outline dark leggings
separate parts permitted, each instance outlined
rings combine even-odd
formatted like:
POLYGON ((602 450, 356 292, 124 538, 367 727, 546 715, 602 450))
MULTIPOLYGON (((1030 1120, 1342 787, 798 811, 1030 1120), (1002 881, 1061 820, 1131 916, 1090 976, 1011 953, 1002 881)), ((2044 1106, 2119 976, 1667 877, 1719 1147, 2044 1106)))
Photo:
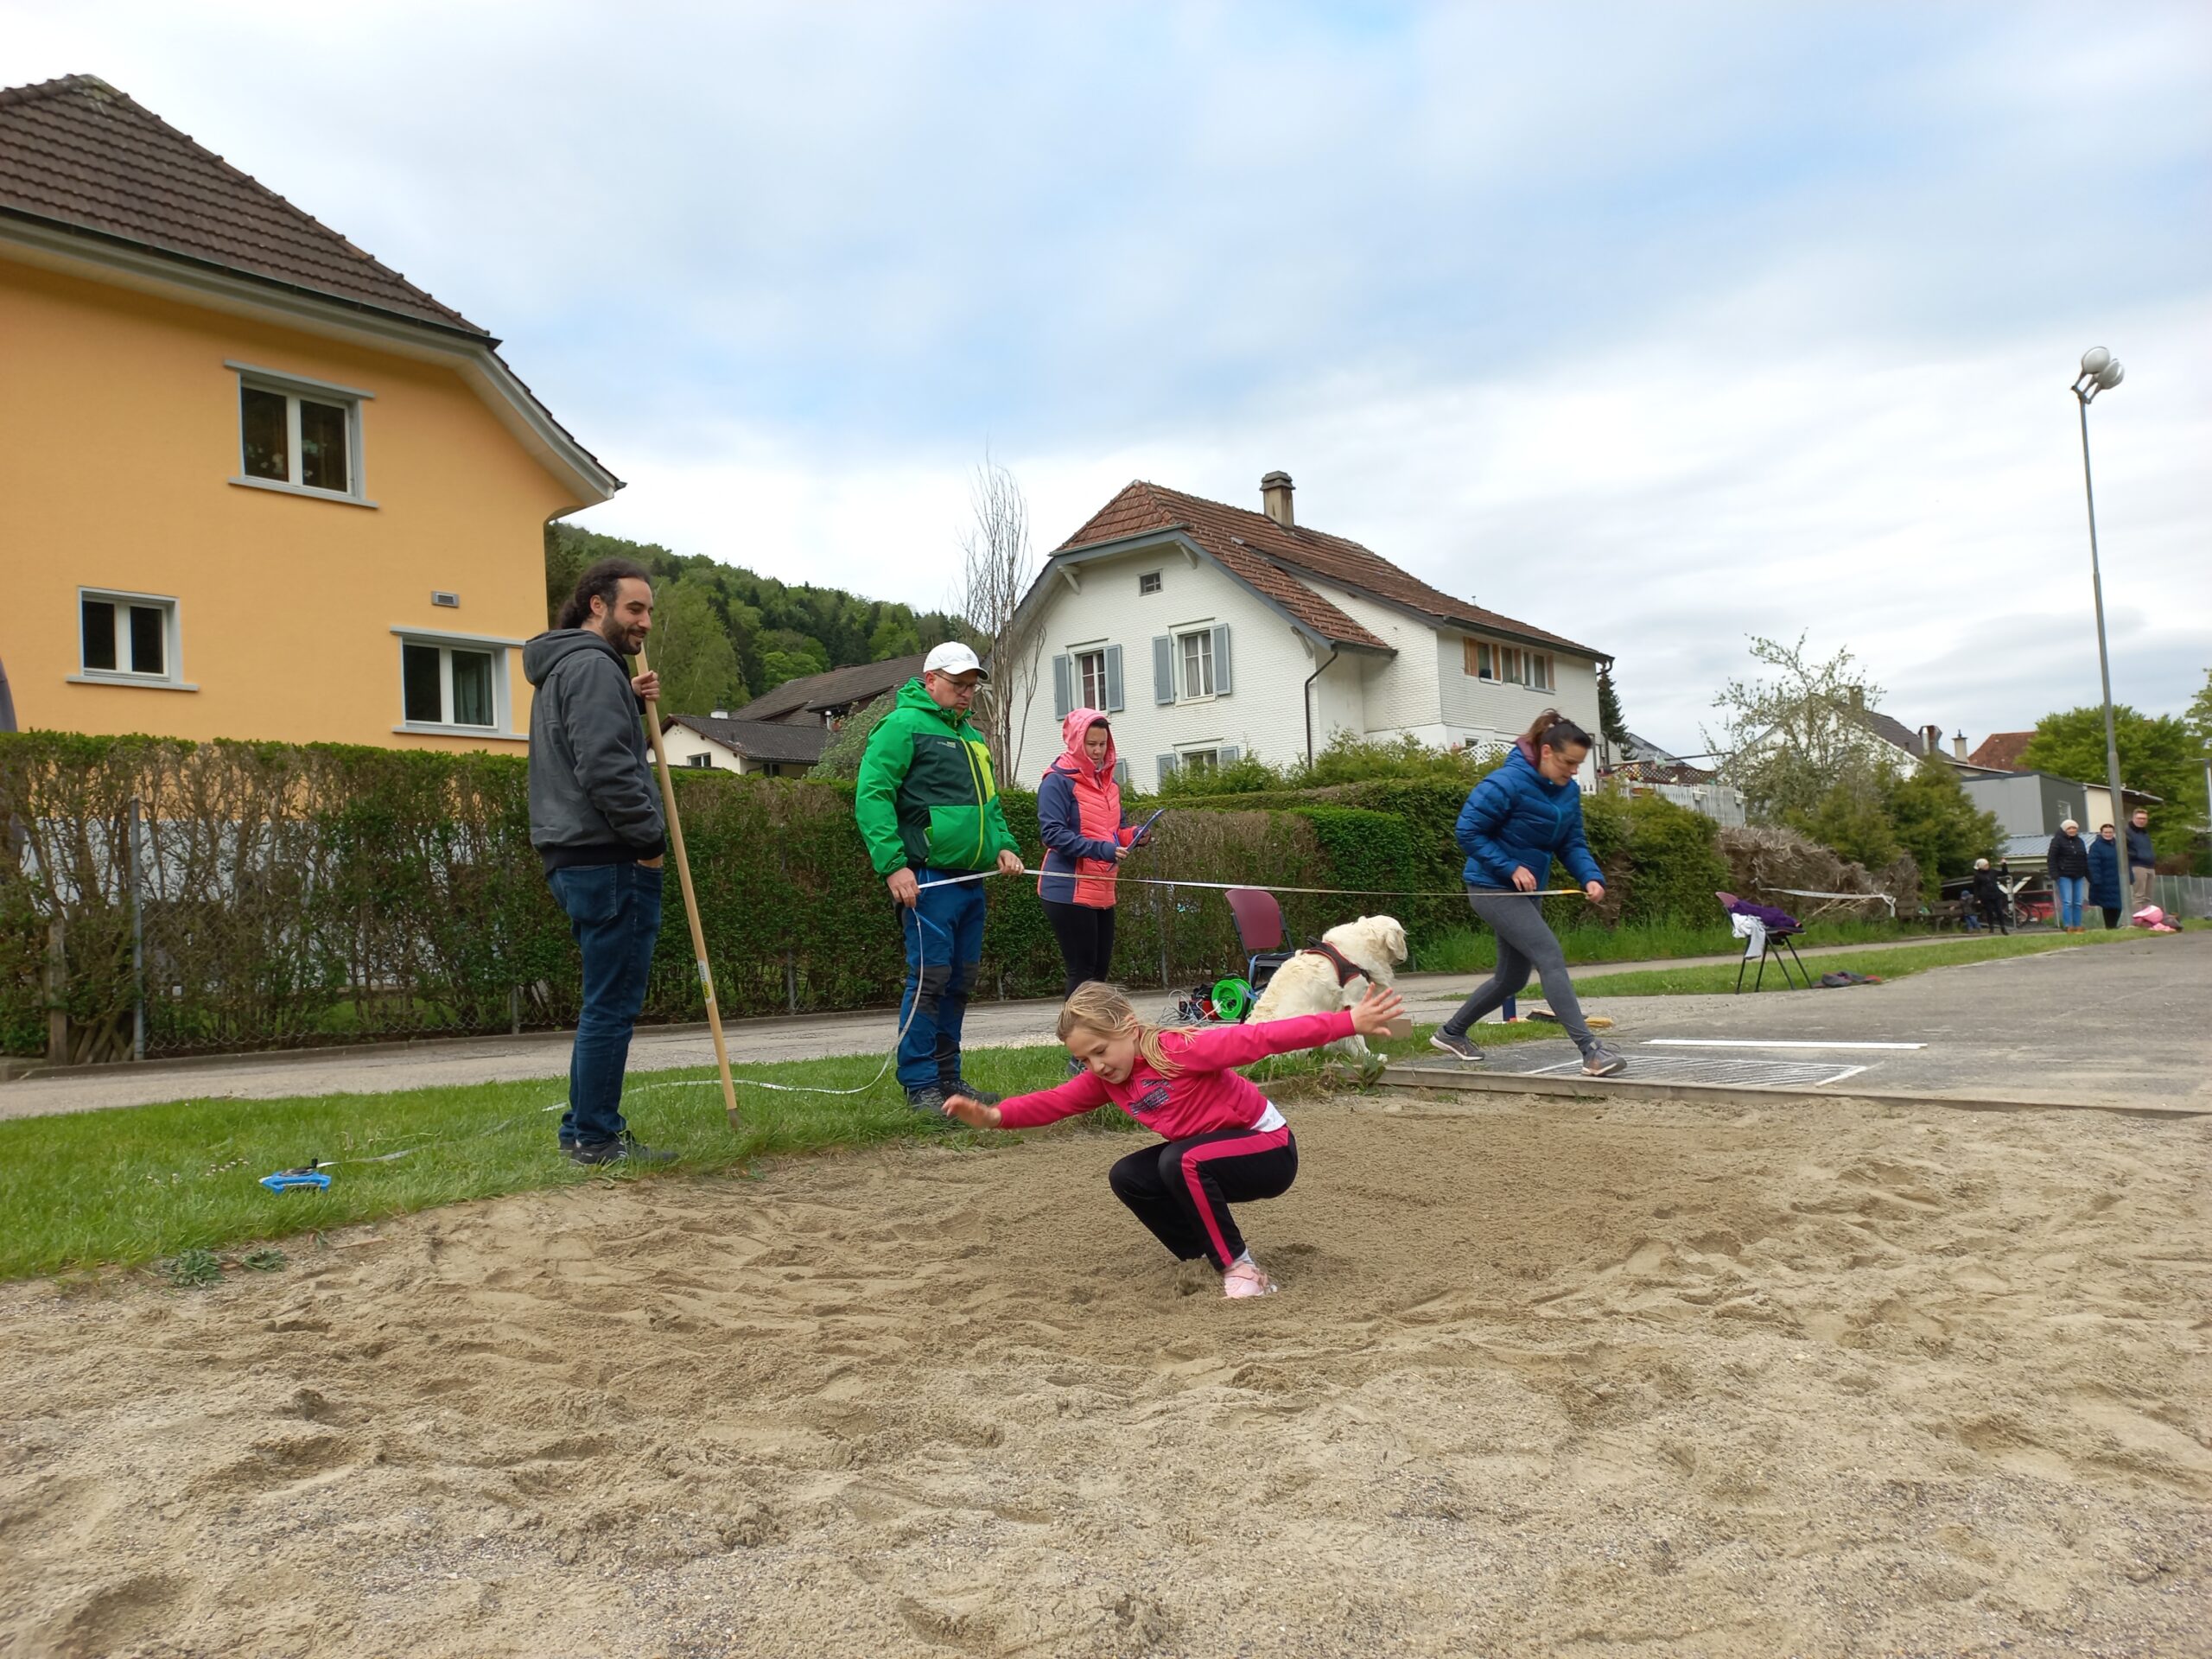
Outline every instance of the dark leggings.
POLYGON ((1116 1161, 1109 1175, 1113 1192, 1179 1261, 1204 1256, 1224 1271, 1245 1252, 1245 1243, 1227 1205, 1230 1203, 1278 1197, 1288 1190, 1297 1174, 1297 1150, 1287 1125, 1272 1130, 1230 1129, 1144 1147, 1116 1161))
POLYGON ((1046 900, 1041 906, 1062 952, 1065 977, 1065 995, 1071 995, 1080 984, 1091 981, 1106 982, 1109 977, 1116 925, 1116 909, 1046 900))
POLYGON ((2120 907, 2107 906, 2101 907, 2106 930, 2116 930, 2120 925, 2120 907))
POLYGON ((1581 1013, 1560 945, 1544 921, 1538 899, 1470 893, 1470 904, 1477 915, 1491 925, 1497 941, 1497 967, 1491 978, 1466 1000, 1441 1028, 1447 1034, 1462 1036, 1473 1023, 1497 1009, 1524 987, 1533 972, 1538 976, 1552 1012, 1558 1017, 1563 1029, 1586 1056, 1598 1045, 1581 1013))

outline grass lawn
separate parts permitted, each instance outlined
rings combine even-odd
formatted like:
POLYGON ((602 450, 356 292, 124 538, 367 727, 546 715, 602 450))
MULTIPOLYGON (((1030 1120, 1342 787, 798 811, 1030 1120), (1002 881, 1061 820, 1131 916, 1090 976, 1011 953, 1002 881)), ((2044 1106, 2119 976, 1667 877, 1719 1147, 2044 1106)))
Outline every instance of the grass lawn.
MULTIPOLYGON (((1852 972, 1891 979, 1929 969, 2149 937, 2139 930, 2123 929, 2069 936, 2057 933, 1971 938, 1904 949, 1876 950, 1823 957, 1806 964, 1816 980, 1826 972, 1852 972)), ((1729 993, 1735 988, 1738 965, 1732 963, 1611 974, 1591 982, 1590 996, 1602 997, 1729 993)), ((1761 987, 1764 995, 1785 989, 1772 960, 1765 969, 1775 980, 1761 987)), ((1758 972, 1756 963, 1745 976, 1744 994, 1751 994, 1751 980, 1758 972)))
MULTIPOLYGON (((641 1139, 682 1154, 680 1162, 653 1172, 586 1170, 557 1155, 554 1139, 563 1087, 558 1080, 266 1100, 200 1100, 0 1122, 0 1279, 168 1259, 179 1281, 202 1281, 220 1273, 207 1254, 475 1198, 596 1181, 744 1172, 762 1157, 934 1136, 967 1146, 988 1146, 1014 1137, 941 1126, 917 1116, 887 1077, 852 1097, 739 1089, 745 1130, 730 1130, 712 1068, 633 1075, 624 1106, 641 1139), (270 1193, 259 1178, 314 1160, 334 1160, 332 1187, 270 1193)), ((972 1051, 966 1070, 976 1084, 1007 1094, 1048 1086, 1065 1077, 1065 1050, 1054 1046, 972 1051)), ((882 1065, 880 1055, 740 1066, 740 1072, 826 1089, 860 1086, 882 1065)), ((1289 1094, 1325 1086, 1317 1056, 1277 1058, 1251 1070, 1256 1082, 1289 1094)), ((1477 1039, 1496 1045, 1555 1034, 1555 1027, 1481 1027, 1477 1039)), ((1105 1110, 1077 1122, 1103 1128, 1135 1128, 1121 1113, 1105 1110)), ((1382 1049, 1408 1055, 1426 1045, 1426 1028, 1382 1049)), ((274 1265, 270 1257, 250 1252, 229 1265, 274 1265)))

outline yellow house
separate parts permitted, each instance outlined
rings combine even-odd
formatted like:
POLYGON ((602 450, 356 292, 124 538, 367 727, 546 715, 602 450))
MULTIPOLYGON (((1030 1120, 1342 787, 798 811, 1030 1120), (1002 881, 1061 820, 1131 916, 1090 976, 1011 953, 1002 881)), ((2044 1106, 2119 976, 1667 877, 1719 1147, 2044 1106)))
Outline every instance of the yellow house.
POLYGON ((74 76, 0 92, 0 560, 9 598, 0 619, 0 663, 21 728, 347 742, 413 747, 523 747, 530 704, 518 645, 545 626, 543 525, 611 496, 621 483, 555 420, 498 354, 499 340, 99 79, 74 76))

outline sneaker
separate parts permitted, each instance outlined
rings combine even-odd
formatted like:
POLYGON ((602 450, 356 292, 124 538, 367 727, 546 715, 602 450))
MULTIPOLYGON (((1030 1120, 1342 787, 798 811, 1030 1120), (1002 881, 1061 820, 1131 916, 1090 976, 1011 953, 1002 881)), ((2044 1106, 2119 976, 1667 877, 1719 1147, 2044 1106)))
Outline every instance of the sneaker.
POLYGON ((906 1090, 906 1103, 911 1109, 927 1117, 944 1118, 944 1109, 948 1096, 946 1090, 933 1084, 906 1090))
POLYGON ((1223 1274, 1223 1295, 1233 1299, 1263 1296, 1274 1294, 1279 1287, 1256 1264, 1249 1261, 1243 1261, 1231 1265, 1223 1274))
POLYGON ((1601 1045, 1593 1047, 1584 1058, 1582 1070, 1586 1074, 1594 1077, 1608 1077, 1620 1074, 1627 1069, 1628 1063, 1624 1056, 1601 1045))
POLYGON ((576 1142, 568 1150, 570 1160, 581 1165, 599 1166, 624 1162, 660 1166, 675 1161, 679 1155, 675 1152, 646 1147, 626 1131, 613 1140, 601 1142, 576 1142))
POLYGON ((1002 1103, 1005 1096, 974 1085, 958 1076, 940 1081, 939 1090, 944 1096, 960 1095, 986 1106, 995 1106, 1002 1103))
POLYGON ((1481 1064, 1484 1058, 1480 1049, 1465 1036, 1453 1034, 1440 1028, 1428 1039, 1432 1047, 1461 1061, 1481 1064))

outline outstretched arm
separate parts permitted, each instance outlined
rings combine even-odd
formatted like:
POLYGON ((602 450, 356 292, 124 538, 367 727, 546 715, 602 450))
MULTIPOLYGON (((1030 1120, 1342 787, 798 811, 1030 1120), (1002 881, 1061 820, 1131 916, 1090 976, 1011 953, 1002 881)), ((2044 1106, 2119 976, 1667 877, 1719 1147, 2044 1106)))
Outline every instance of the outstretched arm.
POLYGON ((1104 1084, 1094 1074, 1086 1071, 1052 1089, 1012 1096, 995 1107, 985 1106, 962 1095, 949 1097, 944 1109, 947 1114, 975 1128, 1009 1129, 1039 1126, 1083 1113, 1108 1103, 1109 1097, 1104 1084))
POLYGON ((1402 1011, 1402 1002, 1395 991, 1371 984, 1367 995, 1355 1008, 1280 1020, 1209 1029, 1192 1033, 1175 1058, 1187 1070, 1226 1070, 1274 1055, 1319 1046, 1354 1035, 1379 1035, 1402 1011))

